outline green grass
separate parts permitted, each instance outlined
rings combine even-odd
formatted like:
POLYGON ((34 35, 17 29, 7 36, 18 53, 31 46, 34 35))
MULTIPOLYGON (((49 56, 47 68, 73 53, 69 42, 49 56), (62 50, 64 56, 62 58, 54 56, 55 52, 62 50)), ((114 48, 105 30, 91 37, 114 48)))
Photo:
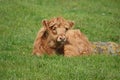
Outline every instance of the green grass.
POLYGON ((41 26, 41 21, 44 19, 49 19, 53 17, 61 16, 67 19, 73 20, 75 23, 75 28, 79 29, 88 36, 89 40, 92 41, 113 41, 117 43, 120 43, 120 4, 119 6, 120 1, 118 0, 0 0, 0 80, 55 80, 119 80, 120 78, 120 56, 103 55, 99 55, 85 56, 68 58, 61 56, 46 56, 39 57, 31 55, 33 44, 35 38, 37 33, 41 26))
POLYGON ((24 55, 13 53, 9 54, 7 53, 3 53, 5 54, 1 54, 0 59, 1 66, 0 67, 0 78, 3 80, 9 80, 7 79, 14 80, 19 80, 17 79, 24 80, 61 80, 119 80, 120 76, 120 67, 119 69, 120 63, 119 64, 120 57, 118 56, 110 56, 102 55, 84 56, 78 57, 66 58, 62 56, 45 56, 39 57, 28 55, 24 55))

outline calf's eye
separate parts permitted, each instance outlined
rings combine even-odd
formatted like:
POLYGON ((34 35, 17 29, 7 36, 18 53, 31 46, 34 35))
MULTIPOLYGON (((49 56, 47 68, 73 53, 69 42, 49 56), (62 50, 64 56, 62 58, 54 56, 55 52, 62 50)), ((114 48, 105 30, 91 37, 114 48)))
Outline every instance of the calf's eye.
POLYGON ((52 30, 56 30, 56 27, 52 27, 52 30))
POLYGON ((53 27, 52 30, 53 34, 57 34, 56 27, 53 27))

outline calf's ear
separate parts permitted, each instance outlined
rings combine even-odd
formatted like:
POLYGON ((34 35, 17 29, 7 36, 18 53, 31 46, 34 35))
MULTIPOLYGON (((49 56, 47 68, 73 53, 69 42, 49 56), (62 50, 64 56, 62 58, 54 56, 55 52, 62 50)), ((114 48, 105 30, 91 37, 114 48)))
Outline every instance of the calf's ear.
POLYGON ((47 20, 43 20, 42 23, 42 24, 46 29, 48 26, 48 21, 47 20))
POLYGON ((72 21, 68 21, 68 22, 70 26, 71 29, 74 25, 74 22, 72 21))

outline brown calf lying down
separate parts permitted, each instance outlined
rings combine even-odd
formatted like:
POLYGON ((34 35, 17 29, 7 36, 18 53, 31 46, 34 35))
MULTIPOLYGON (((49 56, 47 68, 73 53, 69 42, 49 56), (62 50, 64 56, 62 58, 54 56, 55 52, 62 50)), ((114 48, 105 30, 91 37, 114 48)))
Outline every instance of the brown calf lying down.
POLYGON ((72 26, 73 28, 74 23, 71 21, 63 19, 65 18, 58 17, 56 18, 55 18, 48 20, 43 20, 42 25, 43 23, 43 26, 38 33, 36 38, 34 42, 33 54, 37 55, 41 55, 46 53, 47 54, 49 55, 57 53, 59 54, 63 54, 65 56, 78 56, 86 54, 88 55, 92 53, 108 53, 112 54, 116 53, 120 54, 120 45, 117 44, 112 42, 96 42, 90 43, 90 42, 84 34, 77 29, 75 30, 71 30, 72 26))
POLYGON ((85 54, 87 54, 87 55, 91 53, 92 52, 92 48, 91 44, 87 38, 84 34, 79 31, 81 30, 70 30, 66 32, 66 36, 67 40, 66 44, 64 46, 64 55, 69 57, 72 56, 77 56, 85 54))
POLYGON ((49 20, 43 20, 42 25, 43 23, 43 26, 38 33, 36 38, 34 42, 33 54, 40 55, 45 54, 45 53, 50 55, 56 53, 60 53, 58 54, 62 53, 62 54, 64 53, 63 50, 64 43, 66 42, 66 38, 65 33, 70 29, 71 29, 74 24, 72 21, 66 20, 60 17, 56 17, 58 18, 54 18, 49 20))

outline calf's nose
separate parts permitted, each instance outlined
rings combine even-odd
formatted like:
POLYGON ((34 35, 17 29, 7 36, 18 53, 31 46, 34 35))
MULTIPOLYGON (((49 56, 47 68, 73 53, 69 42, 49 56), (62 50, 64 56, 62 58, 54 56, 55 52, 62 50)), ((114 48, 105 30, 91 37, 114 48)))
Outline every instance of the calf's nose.
POLYGON ((59 35, 57 39, 57 42, 65 42, 66 40, 66 36, 64 35, 59 35))

